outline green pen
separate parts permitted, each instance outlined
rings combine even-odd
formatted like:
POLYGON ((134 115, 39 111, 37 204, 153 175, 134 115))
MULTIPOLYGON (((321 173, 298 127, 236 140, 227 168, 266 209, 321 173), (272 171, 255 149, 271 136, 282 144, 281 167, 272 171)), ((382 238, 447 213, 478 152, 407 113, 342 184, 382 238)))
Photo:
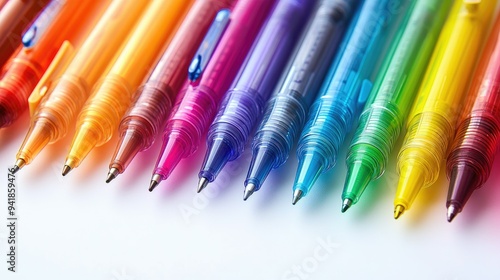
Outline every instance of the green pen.
POLYGON ((367 101, 364 111, 360 117, 358 126, 348 151, 346 162, 347 162, 348 172, 342 195, 342 212, 346 211, 351 205, 357 203, 360 197, 370 182, 380 177, 385 171, 391 151, 400 134, 428 65, 442 28, 452 5, 453 0, 419 0, 414 2, 407 20, 402 25, 398 34, 384 63, 388 65, 385 72, 380 73, 367 101))

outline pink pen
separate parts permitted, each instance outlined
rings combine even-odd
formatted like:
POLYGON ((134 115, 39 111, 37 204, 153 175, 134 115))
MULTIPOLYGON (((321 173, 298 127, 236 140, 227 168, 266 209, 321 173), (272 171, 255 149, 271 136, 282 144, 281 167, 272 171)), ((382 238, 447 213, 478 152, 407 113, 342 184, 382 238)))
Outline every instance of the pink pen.
POLYGON ((163 144, 150 185, 149 191, 153 190, 161 181, 167 179, 180 160, 193 154, 199 146, 202 136, 206 131, 214 117, 219 104, 224 94, 229 88, 244 62, 260 30, 275 4, 276 0, 239 0, 235 6, 230 18, 230 22, 206 68, 197 79, 191 82, 186 89, 177 96, 176 103, 168 120, 163 139, 163 144))

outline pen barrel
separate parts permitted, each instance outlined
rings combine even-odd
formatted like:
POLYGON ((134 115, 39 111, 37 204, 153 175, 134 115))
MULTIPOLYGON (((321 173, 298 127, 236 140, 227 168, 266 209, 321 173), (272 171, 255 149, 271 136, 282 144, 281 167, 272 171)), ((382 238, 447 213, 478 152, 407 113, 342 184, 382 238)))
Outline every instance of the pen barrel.
POLYGON ((375 179, 383 175, 389 160, 389 157, 403 127, 403 120, 397 106, 393 103, 381 104, 374 103, 366 110, 361 114, 358 126, 350 145, 347 155, 347 166, 353 165, 356 161, 363 161, 373 171, 372 179, 375 179))
POLYGON ((303 96, 298 91, 290 90, 285 94, 278 94, 267 104, 265 113, 261 125, 255 135, 252 145, 254 151, 263 146, 273 153, 276 159, 272 168, 277 168, 285 162, 295 140, 298 136, 307 116, 307 103, 303 96))
POLYGON ((144 145, 143 149, 147 149, 152 145, 154 138, 164 127, 165 123, 173 105, 175 93, 169 85, 158 81, 150 81, 140 88, 137 91, 134 95, 138 97, 133 107, 130 108, 123 119, 120 124, 119 130, 121 135, 126 129, 135 129, 140 131, 140 133, 144 139, 144 145))
POLYGON ((193 86, 190 85, 187 89, 183 90, 177 98, 177 102, 173 109, 164 133, 164 139, 168 139, 169 135, 176 134, 186 145, 185 147, 186 157, 194 153, 198 147, 204 133, 205 133, 214 117, 218 102, 217 94, 209 87, 203 85, 193 86))
POLYGON ((52 132, 52 136, 49 143, 55 142, 65 136, 68 131, 69 127, 73 124, 76 117, 88 95, 89 89, 88 85, 79 77, 67 74, 61 77, 61 79, 54 82, 56 86, 47 90, 46 96, 38 107, 34 114, 33 121, 35 123, 50 123, 52 127, 57 128, 52 132))
POLYGON ((461 164, 465 164, 475 169, 480 179, 477 187, 481 187, 486 181, 490 173, 498 146, 500 138, 500 124, 493 115, 483 114, 477 115, 473 115, 464 120, 458 127, 455 139, 450 153, 448 157, 447 166, 447 174, 449 178, 453 168, 461 164))
POLYGON ((398 157, 398 167, 399 173, 405 166, 418 165, 425 171, 423 186, 427 187, 437 180, 439 173, 440 165, 444 159, 453 133, 453 125, 449 123, 447 119, 440 114, 426 111, 416 115, 409 123, 408 130, 398 157))
POLYGON ((35 64, 31 64, 27 61, 18 59, 14 59, 11 64, 0 83, 0 127, 5 127, 11 125, 28 107, 28 98, 32 91, 36 86, 37 82, 41 75, 35 64))
POLYGON ((160 82, 149 82, 139 89, 135 95, 140 96, 126 114, 119 126, 119 143, 116 148, 110 164, 110 168, 116 168, 121 173, 126 169, 136 154, 149 148, 153 143, 158 132, 163 128, 172 104, 173 90, 167 85, 160 82))
POLYGON ((113 133, 118 126, 121 118, 127 109, 131 102, 132 91, 130 89, 127 82, 120 75, 108 74, 104 80, 103 80, 95 85, 93 94, 87 101, 78 118, 77 128, 85 125, 92 128, 96 136, 96 146, 100 146, 111 139, 113 133))
POLYGON ((255 126, 255 125, 262 113, 265 102, 257 91, 250 88, 236 88, 228 92, 214 121, 210 127, 207 137, 209 144, 219 138, 223 138, 233 152, 228 160, 232 161, 241 155, 248 138, 255 126))
POLYGON ((298 144, 297 155, 299 159, 303 158, 306 154, 311 153, 320 154, 324 161, 324 172, 334 166, 336 162, 336 157, 341 146, 344 141, 346 134, 350 131, 354 112, 342 102, 337 102, 333 95, 323 95, 316 100, 311 107, 309 117, 301 136, 298 144))

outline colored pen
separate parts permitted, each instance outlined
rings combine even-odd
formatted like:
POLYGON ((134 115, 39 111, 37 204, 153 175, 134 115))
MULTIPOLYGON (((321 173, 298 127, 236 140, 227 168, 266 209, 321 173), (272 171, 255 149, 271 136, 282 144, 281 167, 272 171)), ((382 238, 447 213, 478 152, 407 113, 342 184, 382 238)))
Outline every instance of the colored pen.
POLYGON ((469 94, 469 99, 464 111, 466 113, 459 123, 453 144, 447 162, 447 174, 450 179, 450 184, 447 201, 447 218, 450 223, 457 214, 461 212, 473 191, 481 187, 488 179, 499 144, 500 132, 500 17, 498 17, 493 28, 484 51, 469 94))
POLYGON ((196 80, 191 82, 186 89, 181 92, 177 98, 176 103, 168 120, 163 137, 163 145, 154 170, 149 190, 152 191, 160 182, 168 177, 181 159, 193 154, 214 117, 217 108, 223 96, 233 81, 244 61, 265 20, 276 2, 267 0, 239 0, 235 6, 230 18, 230 22, 213 55, 200 77, 196 80))
POLYGON ((148 7, 110 71, 103 77, 98 85, 94 88, 92 96, 88 99, 78 118, 75 135, 62 172, 63 176, 78 166, 94 147, 103 145, 109 141, 119 124, 120 120, 130 105, 139 86, 155 64, 159 56, 168 44, 171 38, 192 2, 191 0, 154 0, 148 7))
POLYGON ((319 96, 311 107, 308 119, 298 143, 297 155, 299 162, 293 189, 293 204, 308 194, 319 176, 330 169, 335 165, 337 153, 345 139, 345 135, 349 133, 354 122, 365 103, 377 74, 383 58, 401 20, 405 14, 410 1, 376 0, 366 0, 361 7, 357 20, 353 21, 338 56, 338 62, 331 65, 330 70, 323 82, 319 96))
POLYGON ((252 159, 245 183, 245 192, 252 193, 259 190, 265 179, 272 169, 277 168, 283 164, 288 157, 291 147, 301 131, 307 116, 308 109, 313 101, 330 64, 333 60, 334 55, 351 18, 357 9, 358 0, 337 0, 335 1, 322 1, 314 14, 288 70, 279 89, 267 103, 263 119, 254 137, 252 145, 252 159))
MULTIPOLYGON (((137 98, 122 120, 119 127, 119 135, 120 139, 110 164, 107 180, 108 183, 124 171, 138 152, 146 150, 153 144, 155 137, 164 127, 166 120, 175 100, 175 96, 181 89, 183 84, 188 77, 187 69, 191 60, 208 30, 217 35, 223 32, 229 20, 229 9, 235 0, 198 0, 193 5, 169 46, 162 56, 146 83, 140 86, 136 94, 137 98)), ((203 62, 208 61, 204 56, 203 62)))
POLYGON ((420 0, 413 3, 408 20, 401 25, 401 29, 393 44, 384 64, 388 64, 387 68, 380 72, 378 80, 371 92, 363 112, 360 117, 359 123, 347 154, 347 160, 348 172, 342 195, 343 206, 341 211, 346 211, 349 207, 357 202, 370 182, 382 176, 388 163, 390 155, 404 125, 421 82, 442 28, 452 5, 453 1, 420 0))
POLYGON ((85 41, 73 59, 71 59, 72 51, 62 57, 61 62, 51 65, 53 71, 47 71, 37 87, 30 96, 31 103, 41 102, 38 107, 32 114, 30 129, 17 155, 17 160, 15 166, 16 170, 31 162, 48 143, 54 143, 66 135, 77 114, 90 94, 90 90, 112 62, 116 59, 116 53, 122 48, 124 42, 150 1, 146 0, 113 0, 109 7, 85 41))
POLYGON ((11 125, 28 107, 28 98, 56 55, 65 39, 78 49, 84 41, 107 6, 108 1, 97 2, 72 0, 70 1, 52 1, 34 22, 24 37, 27 45, 13 58, 0 81, 0 128, 11 125))
MULTIPOLYGON (((213 182, 226 163, 237 158, 242 154, 245 144, 257 121, 261 117, 264 105, 278 81, 284 69, 308 16, 316 1, 304 0, 283 0, 278 3, 265 26, 238 79, 234 84, 233 88, 227 92, 217 115, 208 132, 207 143, 208 148, 205 157, 199 176, 200 180, 199 186, 201 191, 209 182, 213 182)), ((244 196, 245 201, 251 193, 246 192, 244 196)))
POLYGON ((4 64, 15 51, 20 47, 21 43, 22 34, 40 12, 49 4, 50 0, 9 0, 4 5, 0 11, 0 67, 4 64))
POLYGON ((407 131, 403 145, 398 156, 398 169, 400 176, 394 202, 394 216, 396 220, 405 210, 409 209, 421 189, 429 186, 437 180, 441 163, 445 158, 449 143, 454 134, 454 130, 469 84, 469 77, 476 66, 476 60, 480 52, 496 5, 495 1, 477 1, 463 0, 455 2, 450 15, 440 36, 437 46, 407 123, 407 131))

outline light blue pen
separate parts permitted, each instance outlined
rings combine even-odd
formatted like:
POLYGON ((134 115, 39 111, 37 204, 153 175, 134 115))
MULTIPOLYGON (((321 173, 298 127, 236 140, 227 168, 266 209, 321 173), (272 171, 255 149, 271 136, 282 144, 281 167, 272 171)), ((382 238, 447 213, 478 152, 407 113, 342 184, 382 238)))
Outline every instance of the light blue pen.
POLYGON ((382 62, 385 54, 398 28, 398 23, 406 13, 411 0, 366 0, 361 8, 358 19, 350 25, 350 36, 346 37, 341 45, 343 49, 330 69, 321 89, 319 97, 313 104, 306 124, 299 140, 297 154, 299 163, 293 188, 293 204, 297 203, 302 197, 306 196, 319 176, 334 166, 339 149, 353 125, 365 103, 382 62))
POLYGON ((291 61, 289 69, 284 73, 284 78, 278 89, 267 104, 262 122, 256 133, 252 143, 252 159, 245 183, 245 190, 246 196, 259 190, 271 170, 277 168, 286 162, 292 146, 296 140, 305 122, 308 110, 318 91, 343 37, 353 16, 357 11, 359 0, 323 0, 319 4, 312 16, 311 21, 297 50, 291 61))
POLYGON ((54 0, 49 3, 37 17, 23 35, 22 40, 23 46, 27 48, 33 47, 40 39, 47 30, 51 24, 56 18, 66 1, 64 0, 54 0))

